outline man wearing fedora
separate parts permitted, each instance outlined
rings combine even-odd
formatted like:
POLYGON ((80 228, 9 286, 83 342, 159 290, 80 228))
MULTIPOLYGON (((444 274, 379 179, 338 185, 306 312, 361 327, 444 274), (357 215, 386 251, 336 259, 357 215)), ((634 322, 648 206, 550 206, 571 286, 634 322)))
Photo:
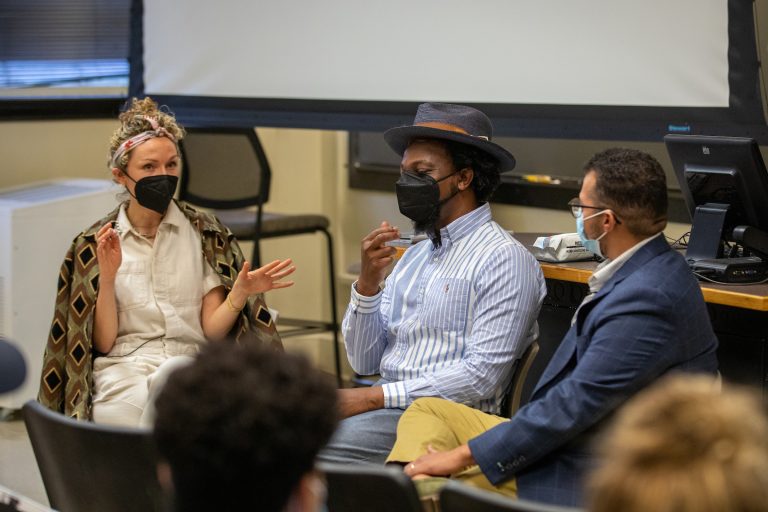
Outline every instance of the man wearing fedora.
POLYGON ((328 447, 320 454, 320 460, 343 463, 356 462, 383 463, 394 442, 398 418, 406 407, 419 397, 442 397, 491 413, 498 411, 516 361, 537 335, 536 319, 546 291, 540 267, 527 250, 493 220, 488 200, 500 181, 499 173, 513 169, 516 160, 507 150, 492 142, 492 126, 489 117, 472 107, 427 102, 419 106, 413 125, 389 129, 383 136, 392 149, 402 156, 400 177, 395 186, 400 212, 413 221, 415 230, 424 232, 428 238, 410 247, 395 266, 382 289, 387 267, 393 262, 396 250, 385 243, 399 239, 399 230, 385 221, 362 240, 361 273, 352 287, 351 298, 342 326, 351 367, 360 374, 381 374, 381 381, 371 388, 339 389, 339 407, 343 420, 328 447))

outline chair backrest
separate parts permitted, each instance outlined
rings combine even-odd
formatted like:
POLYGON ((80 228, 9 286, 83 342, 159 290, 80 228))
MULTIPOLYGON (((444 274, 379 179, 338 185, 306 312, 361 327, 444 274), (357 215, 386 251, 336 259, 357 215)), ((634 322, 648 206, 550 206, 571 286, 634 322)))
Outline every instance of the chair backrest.
POLYGON ((164 510, 165 504, 161 488, 157 479, 155 447, 149 431, 101 425, 75 420, 47 409, 36 401, 29 401, 22 407, 23 417, 51 507, 62 512, 103 511, 145 511, 164 510))
POLYGON ((385 466, 369 466, 357 465, 353 466, 330 464, 319 464, 317 468, 325 474, 328 491, 327 507, 329 512, 388 512, 392 511, 407 512, 421 512, 421 507, 416 490, 410 478, 405 475, 401 468, 385 466))
POLYGON ((179 195, 181 200, 206 208, 221 209, 234 209, 262 205, 268 201, 271 176, 271 172, 266 155, 256 133, 253 128, 196 127, 187 129, 187 133, 180 143, 183 163, 179 195))
POLYGON ((518 362, 510 383, 507 393, 502 402, 500 414, 505 417, 511 417, 520 408, 523 391, 529 371, 539 351, 539 346, 537 340, 534 340, 525 351, 518 362))
POLYGON ((556 506, 523 500, 517 500, 494 493, 454 482, 451 482, 442 489, 439 498, 441 512, 464 512, 468 511, 477 512, 581 512, 581 509, 556 506))

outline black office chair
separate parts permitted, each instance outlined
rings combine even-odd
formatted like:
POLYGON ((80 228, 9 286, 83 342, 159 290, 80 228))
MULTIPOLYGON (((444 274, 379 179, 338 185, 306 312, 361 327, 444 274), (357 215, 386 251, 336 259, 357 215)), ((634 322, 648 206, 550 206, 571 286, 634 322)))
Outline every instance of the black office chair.
POLYGON ((271 171, 266 155, 256 133, 253 128, 196 127, 187 129, 187 134, 181 142, 181 149, 184 163, 181 179, 179 198, 188 203, 211 209, 221 222, 229 228, 238 239, 253 241, 252 268, 261 266, 260 240, 270 238, 316 233, 323 233, 327 242, 328 274, 330 289, 331 320, 327 322, 279 317, 278 326, 281 336, 286 337, 328 331, 333 333, 335 367, 338 383, 342 385, 338 333, 339 328, 337 309, 333 245, 327 216, 315 214, 281 214, 264 212, 264 205, 268 202, 270 189, 271 171))
POLYGON ((525 351, 517 363, 517 366, 510 382, 508 390, 502 402, 501 406, 500 415, 504 417, 510 417, 515 414, 520 407, 522 400, 523 391, 525 387, 528 374, 531 367, 539 351, 539 346, 537 340, 534 340, 525 351))
POLYGON ((450 482, 442 490, 439 496, 440 512, 464 512, 468 511, 477 512, 581 512, 582 509, 578 509, 556 506, 523 500, 517 500, 494 493, 454 482, 450 482))
POLYGON ((116 427, 75 420, 50 410, 35 401, 29 401, 22 408, 23 417, 51 507, 62 512, 98 511, 103 512, 157 511, 166 510, 167 505, 157 478, 156 467, 156 453, 150 432, 146 430, 116 427))
POLYGON ((321 463, 316 468, 325 475, 327 486, 327 506, 329 512, 388 512, 392 511, 405 512, 421 512, 421 507, 417 493, 412 481, 399 467, 371 465, 344 465, 321 463))

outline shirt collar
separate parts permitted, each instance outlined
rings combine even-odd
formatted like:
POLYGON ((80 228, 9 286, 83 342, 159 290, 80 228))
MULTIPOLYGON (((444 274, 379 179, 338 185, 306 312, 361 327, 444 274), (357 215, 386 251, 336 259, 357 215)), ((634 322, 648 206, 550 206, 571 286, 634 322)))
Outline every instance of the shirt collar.
MULTIPOLYGON (((122 241, 128 233, 131 232, 138 234, 134 229, 127 215, 126 210, 128 203, 125 202, 120 205, 119 211, 117 216, 118 234, 122 241)), ((166 224, 178 227, 186 218, 175 203, 174 201, 171 201, 166 212, 161 221, 160 225, 166 224)))
POLYGON ((597 293, 629 259, 645 245, 662 234, 662 231, 639 242, 635 245, 621 254, 613 260, 607 259, 599 264, 594 273, 589 277, 588 282, 590 293, 597 293))
POLYGON ((465 236, 473 232, 492 219, 489 203, 485 203, 455 220, 440 230, 441 240, 443 245, 450 245, 456 242, 465 236))

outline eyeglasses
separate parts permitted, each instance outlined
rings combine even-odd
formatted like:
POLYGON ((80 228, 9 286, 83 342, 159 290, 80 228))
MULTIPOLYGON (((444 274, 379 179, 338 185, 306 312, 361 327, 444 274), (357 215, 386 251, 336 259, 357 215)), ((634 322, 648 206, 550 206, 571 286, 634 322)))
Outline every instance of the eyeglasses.
POLYGON ((608 208, 597 206, 592 206, 580 204, 578 198, 573 198, 567 203, 571 210, 573 217, 576 218, 582 215, 582 210, 585 208, 590 209, 603 210, 608 208))
POLYGON ((582 215, 582 210, 586 208, 588 209, 603 210, 610 210, 613 214, 617 224, 621 224, 621 220, 619 218, 613 210, 609 208, 601 206, 593 206, 580 204, 578 198, 573 198, 567 203, 570 208, 572 214, 575 219, 582 215))

